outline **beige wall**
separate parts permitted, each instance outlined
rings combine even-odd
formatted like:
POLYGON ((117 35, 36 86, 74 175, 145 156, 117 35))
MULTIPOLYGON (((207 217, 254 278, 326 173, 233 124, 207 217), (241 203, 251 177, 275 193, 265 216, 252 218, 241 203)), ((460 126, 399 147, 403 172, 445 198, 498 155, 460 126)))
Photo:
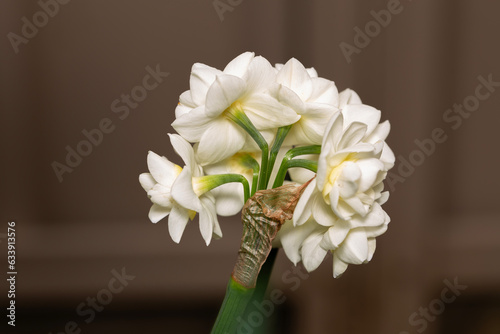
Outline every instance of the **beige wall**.
POLYGON ((1 60, 0 65, 1 182, 0 221, 18 221, 18 295, 19 325, 58 333, 69 320, 78 321, 84 333, 133 332, 171 325, 171 331, 207 332, 224 292, 226 281, 231 271, 241 231, 237 217, 222 220, 224 238, 205 248, 195 222, 187 231, 180 246, 169 239, 165 222, 153 225, 146 219, 150 203, 136 179, 145 170, 148 149, 175 159, 168 138, 179 94, 188 88, 189 67, 198 61, 220 68, 242 51, 252 50, 276 63, 294 56, 343 88, 354 88, 366 103, 379 108, 392 125, 389 143, 398 157, 409 159, 417 147, 414 141, 430 138, 434 128, 442 128, 447 139, 402 183, 397 183, 386 208, 392 219, 388 233, 378 239, 378 249, 371 264, 349 268, 341 279, 332 279, 330 259, 295 288, 284 277, 293 266, 281 253, 273 277, 273 286, 286 292, 287 302, 278 313, 282 333, 417 333, 407 318, 439 297, 447 279, 467 285, 467 289, 427 326, 425 333, 498 333, 500 257, 498 136, 500 89, 493 93, 455 130, 442 119, 446 111, 475 93, 479 75, 500 82, 500 48, 498 44, 500 2, 487 1, 401 1, 401 10, 348 64, 338 45, 343 41, 353 45, 354 29, 374 20, 370 11, 385 9, 390 1, 242 1, 220 21, 211 1, 71 1, 60 9, 16 54, 6 34, 21 34, 22 16, 31 17, 41 9, 36 2, 5 0, 0 3, 1 60), (67 144, 74 148, 83 138, 82 130, 95 128, 108 117, 115 129, 60 183, 50 164, 64 161, 67 144), (122 269, 137 277, 87 326, 75 312, 77 305, 107 286, 113 269, 122 269), (111 102, 141 83, 148 67, 157 65, 169 75, 123 121, 111 109, 111 102))

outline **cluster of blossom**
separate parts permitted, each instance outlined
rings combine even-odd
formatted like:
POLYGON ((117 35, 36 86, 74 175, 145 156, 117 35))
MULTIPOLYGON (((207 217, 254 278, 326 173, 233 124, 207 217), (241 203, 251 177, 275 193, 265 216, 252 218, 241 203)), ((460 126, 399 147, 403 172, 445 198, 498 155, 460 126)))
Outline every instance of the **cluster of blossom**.
POLYGON ((146 157, 150 173, 142 173, 138 179, 153 203, 149 213, 150 220, 155 223, 168 216, 168 229, 173 241, 179 242, 187 224, 199 212, 199 228, 207 246, 213 238, 223 237, 217 217, 235 215, 241 210, 245 202, 256 190, 276 187, 283 183, 282 177, 287 171, 292 182, 303 184, 312 179, 299 200, 292 219, 283 225, 274 243, 282 247, 290 260, 295 264, 301 261, 308 271, 316 269, 330 250, 333 256, 333 274, 335 278, 344 272, 349 264, 359 264, 369 262, 375 250, 375 238, 385 232, 390 219, 381 206, 388 199, 388 192, 383 191, 383 181, 394 164, 394 155, 385 141, 390 131, 389 121, 380 122, 381 114, 379 110, 363 104, 356 92, 347 89, 339 93, 333 81, 318 77, 314 68, 306 68, 295 58, 273 67, 265 58, 246 52, 233 59, 222 71, 200 63, 193 64, 190 79, 190 89, 181 94, 172 125, 178 134, 169 134, 173 148, 185 164, 181 167, 152 152, 146 157), (288 159, 289 164, 281 163, 283 159, 288 159))

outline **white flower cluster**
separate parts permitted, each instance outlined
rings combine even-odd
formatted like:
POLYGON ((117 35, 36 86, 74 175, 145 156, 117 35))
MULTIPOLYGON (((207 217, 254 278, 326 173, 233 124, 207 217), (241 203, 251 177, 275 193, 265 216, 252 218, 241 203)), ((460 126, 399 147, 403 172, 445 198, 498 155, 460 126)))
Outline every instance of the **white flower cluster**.
POLYGON ((150 151, 147 160, 150 173, 141 174, 139 180, 152 202, 149 218, 154 223, 168 216, 168 228, 173 241, 179 242, 187 223, 198 211, 200 231, 207 245, 213 237, 223 237, 216 215, 227 216, 237 214, 242 208, 246 199, 259 189, 280 185, 279 175, 284 175, 282 159, 288 157, 292 162, 288 171, 292 182, 302 184, 312 179, 299 200, 292 220, 283 225, 275 242, 275 246, 282 246, 289 259, 296 264, 301 261, 309 272, 316 269, 330 250, 333 255, 333 273, 335 277, 341 275, 349 265, 369 262, 375 250, 375 238, 385 232, 390 219, 381 207, 388 197, 388 193, 383 191, 383 181, 394 164, 394 155, 385 141, 390 129, 388 121, 380 123, 381 111, 361 103, 358 94, 348 89, 339 93, 333 81, 319 77, 313 68, 306 69, 298 60, 292 58, 286 64, 273 67, 265 58, 246 52, 232 60, 223 71, 198 63, 193 65, 190 80, 190 89, 181 94, 172 126, 179 134, 170 134, 172 146, 185 163, 183 168, 150 151), (284 155, 291 149, 298 153, 293 156, 284 155))

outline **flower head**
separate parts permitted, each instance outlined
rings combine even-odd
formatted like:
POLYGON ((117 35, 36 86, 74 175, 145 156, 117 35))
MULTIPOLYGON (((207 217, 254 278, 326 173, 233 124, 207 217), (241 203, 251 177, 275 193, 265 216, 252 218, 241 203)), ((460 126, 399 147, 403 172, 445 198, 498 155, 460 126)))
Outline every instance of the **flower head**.
POLYGON ((292 109, 280 103, 269 94, 269 89, 276 80, 276 71, 264 57, 255 57, 254 53, 246 52, 237 57, 228 64, 223 71, 198 63, 193 65, 190 81, 190 89, 181 95, 179 104, 176 110, 176 119, 172 124, 175 130, 187 140, 194 143, 198 143, 197 157, 202 165, 213 164, 223 160, 235 154, 244 147, 247 142, 252 142, 245 131, 229 119, 227 114, 236 110, 244 112, 258 130, 270 130, 294 123, 300 118, 292 109))
POLYGON ((281 239, 285 251, 292 261, 296 262, 301 259, 309 271, 316 269, 328 251, 332 251, 334 259, 334 276, 339 276, 344 272, 348 264, 360 264, 370 260, 375 249, 375 237, 385 232, 390 219, 380 206, 388 199, 388 193, 383 191, 383 182, 388 170, 394 165, 394 155, 385 142, 390 126, 388 122, 379 123, 380 111, 362 104, 345 105, 342 110, 334 114, 326 129, 318 162, 317 176, 305 190, 297 206, 293 219, 294 229, 290 225, 284 229, 281 239))
POLYGON ((222 237, 222 233, 217 219, 214 196, 209 192, 210 185, 203 181, 203 168, 197 164, 192 146, 178 135, 170 135, 171 142, 176 152, 183 160, 185 164, 183 168, 150 151, 147 160, 150 173, 144 173, 139 176, 139 181, 153 203, 149 215, 150 220, 155 223, 169 215, 168 226, 170 235, 175 242, 179 242, 190 218, 194 218, 197 211, 200 215, 199 222, 201 235, 208 246, 213 235, 217 237, 222 237))

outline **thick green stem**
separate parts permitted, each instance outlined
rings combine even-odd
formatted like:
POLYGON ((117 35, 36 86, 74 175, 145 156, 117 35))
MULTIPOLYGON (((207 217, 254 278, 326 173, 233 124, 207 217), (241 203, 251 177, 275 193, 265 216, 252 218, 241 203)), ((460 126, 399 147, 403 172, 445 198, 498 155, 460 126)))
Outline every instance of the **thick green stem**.
POLYGON ((249 289, 243 286, 231 278, 228 284, 225 297, 217 318, 210 334, 232 334, 236 333, 240 322, 246 308, 249 302, 252 298, 253 293, 255 289, 249 289), (237 320, 239 316, 240 321, 237 320))

